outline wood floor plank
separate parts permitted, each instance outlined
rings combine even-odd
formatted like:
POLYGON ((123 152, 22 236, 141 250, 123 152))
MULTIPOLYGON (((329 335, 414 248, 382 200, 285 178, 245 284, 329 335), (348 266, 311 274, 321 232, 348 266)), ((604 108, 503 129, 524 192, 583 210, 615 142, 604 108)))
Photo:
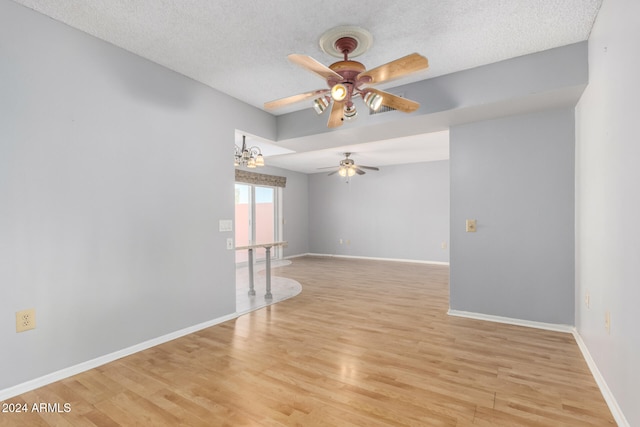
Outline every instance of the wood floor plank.
POLYGON ((599 426, 616 424, 571 334, 448 316, 448 270, 446 266, 324 257, 300 257, 272 272, 301 282, 303 291, 297 296, 237 318, 141 352, 9 400, 13 402, 58 401, 71 403, 73 414, 0 416, 0 427, 20 425, 128 426, 132 425, 251 426, 599 426))

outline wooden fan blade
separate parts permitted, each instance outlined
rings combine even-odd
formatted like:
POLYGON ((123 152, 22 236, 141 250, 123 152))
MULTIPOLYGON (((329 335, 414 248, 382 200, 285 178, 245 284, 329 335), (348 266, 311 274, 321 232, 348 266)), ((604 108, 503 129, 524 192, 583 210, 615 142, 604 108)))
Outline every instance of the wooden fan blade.
POLYGON ((328 176, 331 176, 339 172, 338 171, 337 169, 336 171, 334 171, 328 174, 328 176))
POLYGON ((419 108, 420 104, 417 102, 404 98, 397 96, 387 92, 372 88, 368 88, 367 90, 375 93, 381 96, 382 100, 381 104, 397 110, 402 111, 408 113, 415 111, 419 108))
POLYGON ((264 103, 264 109, 270 110, 279 108, 295 103, 310 99, 311 98, 317 97, 330 91, 327 89, 319 89, 313 91, 291 96, 284 98, 264 103))
POLYGON ((359 168, 364 169, 379 171, 379 168, 378 167, 374 167, 358 165, 359 168))
POLYGON ((331 113, 329 117, 328 123, 328 127, 331 128, 339 127, 343 124, 344 106, 344 101, 340 102, 334 101, 332 105, 331 113))
POLYGON ((353 167, 356 173, 360 175, 364 175, 366 172, 361 169, 357 166, 355 166, 353 167))
POLYGON ((294 54, 288 55, 288 59, 295 64, 300 66, 305 69, 317 75, 326 80, 332 79, 342 81, 343 77, 339 74, 329 68, 308 55, 294 54))
POLYGON ((360 73, 356 78, 359 80, 364 77, 368 77, 372 80, 366 84, 372 85, 397 79, 418 71, 428 68, 428 62, 427 58, 417 53, 413 53, 404 57, 364 72, 360 73))

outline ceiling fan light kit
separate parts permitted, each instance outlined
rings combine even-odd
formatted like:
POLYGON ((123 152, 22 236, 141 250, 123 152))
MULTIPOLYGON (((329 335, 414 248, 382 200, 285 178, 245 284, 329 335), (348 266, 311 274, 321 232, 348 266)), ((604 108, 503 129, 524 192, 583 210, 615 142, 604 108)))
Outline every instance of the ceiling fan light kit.
POLYGON ((339 172, 338 170, 338 175, 342 177, 351 177, 355 175, 356 173, 355 169, 354 169, 350 167, 340 167, 339 172))
POLYGON ((333 86, 331 90, 331 97, 332 97, 334 101, 338 101, 338 102, 342 101, 347 97, 348 91, 347 87, 345 85, 338 83, 333 86))
POLYGON ((407 113, 413 112, 419 108, 419 103, 372 87, 371 86, 397 79, 424 69, 428 68, 428 60, 424 56, 414 53, 369 70, 362 63, 348 59, 360 55, 369 49, 373 40, 370 33, 362 28, 350 26, 341 26, 328 31, 320 37, 320 47, 327 54, 344 59, 327 67, 309 56, 296 54, 288 55, 289 60, 322 78, 326 81, 329 89, 321 89, 265 103, 265 109, 270 110, 313 98, 313 107, 317 114, 322 114, 331 104, 328 127, 332 128, 341 126, 345 120, 353 119, 358 114, 352 99, 361 96, 367 107, 374 111, 384 106, 407 113))
POLYGON ((345 106, 344 111, 344 116, 343 116, 345 120, 352 120, 356 118, 357 116, 357 111, 354 105, 350 106, 345 106))
POLYGON ((382 105, 382 96, 376 93, 369 91, 364 95, 363 99, 365 103, 370 109, 374 111, 378 111, 382 105))
POLYGON ((329 99, 325 96, 326 97, 321 97, 314 100, 313 103, 313 107, 317 114, 322 114, 326 109, 329 105, 330 103, 329 99))

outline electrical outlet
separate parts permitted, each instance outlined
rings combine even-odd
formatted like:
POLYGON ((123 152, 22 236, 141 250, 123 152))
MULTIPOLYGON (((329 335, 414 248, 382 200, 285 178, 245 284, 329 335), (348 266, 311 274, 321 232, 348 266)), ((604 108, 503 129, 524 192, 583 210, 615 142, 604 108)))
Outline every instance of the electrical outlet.
POLYGON ((28 330, 35 329, 36 325, 35 309, 29 309, 16 312, 16 332, 23 332, 28 330))
POLYGON ((441 244, 441 248, 444 249, 448 248, 447 247, 447 244, 444 240, 441 244))
POLYGON ((611 321, 610 312, 608 311, 606 311, 605 316, 605 326, 607 333, 611 334, 610 333, 611 321))

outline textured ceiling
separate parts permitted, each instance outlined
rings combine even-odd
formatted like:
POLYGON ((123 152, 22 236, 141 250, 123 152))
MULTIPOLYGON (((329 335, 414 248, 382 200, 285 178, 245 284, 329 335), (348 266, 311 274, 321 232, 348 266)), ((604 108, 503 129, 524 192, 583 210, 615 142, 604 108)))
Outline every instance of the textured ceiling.
MULTIPOLYGON (((355 25, 367 29, 373 36, 372 48, 357 59, 369 69, 413 52, 427 56, 430 66, 429 70, 401 80, 397 84, 429 78, 585 40, 587 39, 602 0, 375 0, 348 2, 329 0, 317 1, 285 0, 59 0, 13 0, 28 7, 194 79, 261 109, 264 102, 324 87, 322 80, 290 63, 286 58, 289 53, 307 54, 327 65, 337 60, 320 50, 319 38, 326 31, 339 25, 355 25)), ((279 114, 309 107, 308 102, 275 112, 279 114)))

